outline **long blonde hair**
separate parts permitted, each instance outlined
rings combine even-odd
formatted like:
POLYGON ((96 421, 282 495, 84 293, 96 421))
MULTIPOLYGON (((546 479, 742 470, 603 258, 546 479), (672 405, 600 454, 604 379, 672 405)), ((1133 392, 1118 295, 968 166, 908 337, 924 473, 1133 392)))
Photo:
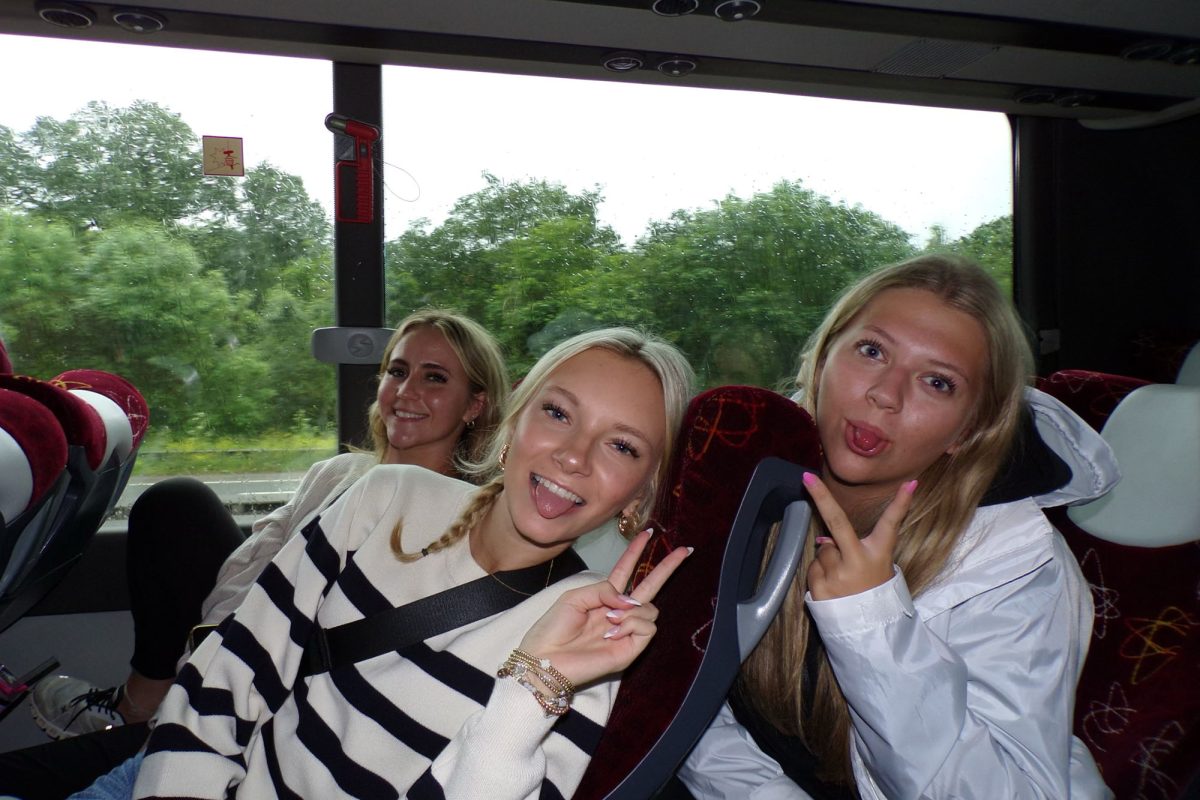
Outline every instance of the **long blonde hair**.
MULTIPOLYGON (((1033 371, 1032 354, 1021 322, 993 279, 975 263, 949 255, 926 255, 874 271, 844 292, 806 344, 796 384, 802 391, 801 404, 811 413, 815 412, 820 375, 831 344, 873 298, 890 289, 912 288, 930 291, 950 307, 973 317, 982 327, 988 347, 983 386, 967 426, 969 433, 952 455, 944 454, 918 476, 919 487, 899 532, 895 558, 914 597, 938 577, 1011 449, 1023 412, 1023 390, 1033 371)), ((739 689, 761 715, 782 732, 800 736, 819 759, 822 779, 852 786, 849 712, 819 638, 813 634, 804 603, 808 567, 815 555, 814 535, 809 536, 802 564, 780 612, 743 668, 739 689), (804 686, 805 680, 815 680, 815 686, 804 686), (804 665, 816 666, 811 675, 804 665)))
POLYGON ((662 388, 664 404, 665 430, 664 448, 636 516, 638 530, 650 516, 658 486, 665 477, 683 416, 692 392, 694 373, 683 354, 671 344, 652 334, 627 327, 616 327, 582 333, 561 342, 538 360, 508 399, 503 416, 480 458, 462 464, 463 473, 481 484, 481 488, 449 529, 421 553, 404 553, 401 541, 401 521, 397 522, 392 532, 391 547, 398 559, 408 562, 450 546, 465 535, 481 521, 502 490, 501 453, 511 440, 520 415, 541 390, 552 373, 567 360, 590 349, 599 348, 642 363, 656 375, 662 388))
MULTIPOLYGON (((473 424, 465 427, 452 455, 454 467, 463 475, 463 465, 479 459, 486 450, 510 391, 510 383, 500 347, 492 335, 478 322, 448 309, 424 308, 411 313, 399 323, 387 344, 379 369, 381 380, 389 366, 393 349, 405 335, 418 328, 429 327, 441 333, 463 366, 471 394, 486 393, 486 402, 473 424)), ((369 407, 368 420, 373 452, 380 463, 389 449, 386 426, 376 399, 369 407)))

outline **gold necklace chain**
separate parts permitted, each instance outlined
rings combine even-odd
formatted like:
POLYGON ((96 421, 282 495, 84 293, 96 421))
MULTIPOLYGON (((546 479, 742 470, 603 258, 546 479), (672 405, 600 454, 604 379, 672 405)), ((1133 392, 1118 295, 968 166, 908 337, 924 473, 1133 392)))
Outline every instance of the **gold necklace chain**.
MULTIPOLYGON (((533 595, 532 593, 519 590, 502 581, 495 573, 487 573, 496 581, 505 588, 517 594, 528 597, 533 595)), ((556 559, 552 559, 547 570, 545 583, 543 589, 549 586, 551 574, 553 569, 554 563, 556 559)))

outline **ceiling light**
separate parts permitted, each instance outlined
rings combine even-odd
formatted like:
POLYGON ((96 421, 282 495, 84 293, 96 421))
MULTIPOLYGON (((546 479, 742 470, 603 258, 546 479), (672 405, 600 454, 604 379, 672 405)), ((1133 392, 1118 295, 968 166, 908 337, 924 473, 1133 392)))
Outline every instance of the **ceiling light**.
POLYGON ((161 31, 166 25, 166 19, 155 13, 138 9, 120 8, 112 12, 112 21, 122 28, 128 31, 141 34, 155 33, 161 31))
POLYGON ((606 69, 617 72, 625 72, 639 69, 643 66, 644 60, 640 54, 629 51, 617 51, 604 56, 602 64, 606 69))
POLYGON ((89 28, 95 22, 96 16, 90 9, 73 3, 65 2, 39 2, 36 6, 36 10, 39 17, 46 22, 62 27, 77 29, 89 28))
POLYGON ((1178 65, 1191 65, 1200 63, 1200 44, 1188 44, 1175 48, 1167 58, 1170 63, 1178 65))
POLYGON ((1088 105, 1092 103, 1096 100, 1096 95, 1085 92, 1066 92, 1056 97, 1054 101, 1056 105, 1065 108, 1076 108, 1088 105))
POLYGON ((724 21, 739 21, 753 17, 761 11, 762 5, 758 0, 722 0, 715 6, 713 14, 724 21))
POLYGON ((699 5, 699 0, 654 0, 651 6, 651 10, 655 13, 664 16, 682 16, 696 11, 699 5))
POLYGON ((1033 88, 1024 90, 1016 94, 1014 100, 1019 103, 1026 104, 1042 104, 1054 102, 1056 98, 1056 92, 1050 89, 1038 88, 1033 88))
POLYGON ((673 56, 664 60, 657 65, 657 69, 664 74, 673 77, 682 77, 694 71, 697 66, 696 60, 681 56, 673 56))
POLYGON ((1157 60, 1166 57, 1171 51, 1173 47, 1172 42, 1160 41, 1143 41, 1127 47, 1120 52, 1120 56, 1125 59, 1135 61, 1157 60))

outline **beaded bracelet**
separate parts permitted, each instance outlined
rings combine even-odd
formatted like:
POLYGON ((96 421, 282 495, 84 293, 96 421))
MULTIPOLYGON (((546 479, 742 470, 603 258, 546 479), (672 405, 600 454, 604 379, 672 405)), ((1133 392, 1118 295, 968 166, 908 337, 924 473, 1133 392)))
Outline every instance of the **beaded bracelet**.
POLYGON ((530 692, 547 717, 564 715, 569 711, 575 688, 571 682, 557 670, 552 667, 548 659, 536 659, 519 649, 513 651, 497 672, 497 678, 511 677, 530 692), (554 694, 548 695, 536 686, 530 678, 531 674, 535 678, 554 694))

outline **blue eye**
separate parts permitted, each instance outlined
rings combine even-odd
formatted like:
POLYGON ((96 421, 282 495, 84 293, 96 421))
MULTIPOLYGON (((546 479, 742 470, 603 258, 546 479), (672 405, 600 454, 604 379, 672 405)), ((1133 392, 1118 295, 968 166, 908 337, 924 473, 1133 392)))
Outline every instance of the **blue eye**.
POLYGON ((560 421, 566 421, 567 417, 566 412, 560 407, 553 403, 547 402, 542 404, 542 409, 550 418, 560 421))
POLYGON ((448 382, 448 378, 444 373, 427 373, 426 379, 431 382, 440 383, 444 384, 448 382))
POLYGON ((640 453, 634 445, 626 440, 618 439, 612 443, 613 448, 623 455, 628 455, 634 458, 640 458, 640 453))
POLYGON ((877 359, 883 357, 883 349, 879 342, 872 340, 863 340, 855 344, 856 350, 859 354, 872 359, 877 359))
POLYGON ((953 394, 957 387, 956 383, 951 377, 936 374, 923 377, 924 382, 936 391, 940 393, 953 394))
POLYGON ((387 370, 387 374, 393 378, 404 379, 407 375, 407 369, 402 367, 392 367, 387 370))

